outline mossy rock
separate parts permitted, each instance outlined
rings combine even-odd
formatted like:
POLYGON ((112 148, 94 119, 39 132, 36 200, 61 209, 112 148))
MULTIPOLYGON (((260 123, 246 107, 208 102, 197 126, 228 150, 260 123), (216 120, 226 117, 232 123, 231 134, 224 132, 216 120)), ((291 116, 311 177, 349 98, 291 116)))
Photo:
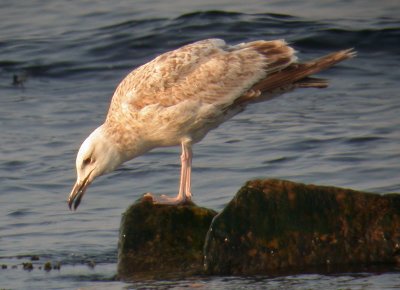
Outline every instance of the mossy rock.
POLYGON ((120 230, 118 261, 118 275, 121 280, 134 280, 158 278, 170 278, 194 275, 203 272, 203 248, 205 237, 212 219, 216 215, 215 211, 197 206, 193 204, 174 206, 153 204, 151 200, 144 198, 138 201, 127 209, 122 218, 120 230))
POLYGON ((340 188, 302 184, 281 180, 255 180, 249 182, 239 191, 235 197, 212 222, 205 247, 205 264, 207 273, 222 275, 239 275, 268 274, 274 271, 284 269, 304 269, 308 267, 359 264, 393 264, 398 262, 400 251, 400 194, 379 195, 340 188))

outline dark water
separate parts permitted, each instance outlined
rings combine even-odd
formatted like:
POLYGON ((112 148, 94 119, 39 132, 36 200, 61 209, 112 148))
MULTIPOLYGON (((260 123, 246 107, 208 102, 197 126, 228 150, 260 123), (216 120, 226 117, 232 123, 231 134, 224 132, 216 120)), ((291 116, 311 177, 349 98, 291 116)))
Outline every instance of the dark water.
POLYGON ((286 38, 299 52, 301 58, 308 59, 334 50, 353 47, 358 51, 358 57, 339 65, 321 76, 332 79, 331 88, 324 90, 298 91, 248 109, 207 136, 195 149, 193 188, 197 204, 220 210, 247 179, 258 177, 274 177, 309 183, 340 186, 383 193, 400 191, 400 96, 399 89, 400 69, 400 6, 397 1, 376 1, 367 5, 364 1, 303 1, 296 4, 290 1, 175 1, 47 1, 3 1, 0 6, 0 264, 7 264, 8 269, 0 269, 0 289, 134 289, 139 288, 262 289, 399 289, 400 275, 397 269, 375 272, 356 271, 347 273, 289 275, 281 277, 219 277, 169 281, 156 281, 131 284, 114 281, 117 258, 117 241, 120 216, 127 206, 145 191, 173 194, 177 188, 179 168, 179 148, 163 148, 131 161, 115 172, 96 181, 89 190, 78 212, 68 212, 65 200, 75 179, 74 162, 76 152, 81 142, 104 119, 110 98, 117 84, 131 69, 149 60, 158 54, 196 40, 211 37, 220 37, 231 43, 262 39, 286 38), (61 269, 47 272, 40 268, 48 261, 61 263, 61 269), (39 256, 32 271, 24 271, 21 264, 29 261, 33 255, 39 256), (14 74, 22 84, 12 85, 14 74))

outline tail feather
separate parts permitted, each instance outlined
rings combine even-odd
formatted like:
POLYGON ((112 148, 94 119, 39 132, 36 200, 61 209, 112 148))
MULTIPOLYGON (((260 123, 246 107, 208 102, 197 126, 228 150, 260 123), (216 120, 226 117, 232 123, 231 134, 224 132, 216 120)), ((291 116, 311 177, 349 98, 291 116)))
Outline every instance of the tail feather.
POLYGON ((252 90, 264 92, 268 92, 294 85, 296 87, 315 87, 319 88, 327 86, 327 81, 319 81, 315 82, 315 86, 312 85, 316 78, 307 78, 310 76, 326 69, 344 60, 354 57, 357 53, 352 49, 348 49, 329 54, 320 58, 304 63, 294 63, 280 71, 269 75, 251 88, 252 90))
POLYGON ((302 79, 299 81, 294 83, 294 86, 297 88, 326 88, 330 82, 326 79, 311 77, 307 77, 303 79, 302 79))

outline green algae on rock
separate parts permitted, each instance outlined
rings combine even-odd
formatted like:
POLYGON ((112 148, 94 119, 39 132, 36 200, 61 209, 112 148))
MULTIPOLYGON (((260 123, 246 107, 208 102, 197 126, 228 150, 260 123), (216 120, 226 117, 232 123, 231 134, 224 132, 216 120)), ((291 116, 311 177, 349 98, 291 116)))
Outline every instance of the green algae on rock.
POLYGON ((30 262, 24 262, 23 264, 22 262, 23 269, 29 271, 33 270, 33 264, 30 262))
POLYGON ((289 269, 300 269, 312 266, 367 264, 365 265, 398 263, 400 252, 400 194, 380 195, 333 187, 307 185, 280 180, 255 180, 247 182, 219 215, 215 217, 208 233, 204 250, 206 271, 210 274, 231 275, 267 274, 276 270, 289 269))
POLYGON ((217 213, 212 210, 199 207, 193 204, 174 206, 153 204, 151 200, 143 198, 128 208, 123 215, 121 222, 118 255, 118 275, 120 279, 127 280, 185 276, 203 272, 203 246, 206 234, 213 218, 217 213))
POLYGON ((45 263, 44 266, 44 270, 48 272, 52 270, 52 263, 49 261, 45 263))

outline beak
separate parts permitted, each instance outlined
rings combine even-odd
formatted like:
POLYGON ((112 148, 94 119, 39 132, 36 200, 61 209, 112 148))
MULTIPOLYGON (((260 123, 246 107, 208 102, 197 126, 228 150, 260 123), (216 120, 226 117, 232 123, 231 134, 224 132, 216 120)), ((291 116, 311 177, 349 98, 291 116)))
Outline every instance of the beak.
POLYGON ((73 203, 73 208, 75 211, 78 207, 84 194, 85 194, 87 188, 90 183, 89 180, 90 175, 91 171, 86 178, 81 182, 77 181, 74 186, 67 200, 70 210, 72 210, 72 205, 73 203))

